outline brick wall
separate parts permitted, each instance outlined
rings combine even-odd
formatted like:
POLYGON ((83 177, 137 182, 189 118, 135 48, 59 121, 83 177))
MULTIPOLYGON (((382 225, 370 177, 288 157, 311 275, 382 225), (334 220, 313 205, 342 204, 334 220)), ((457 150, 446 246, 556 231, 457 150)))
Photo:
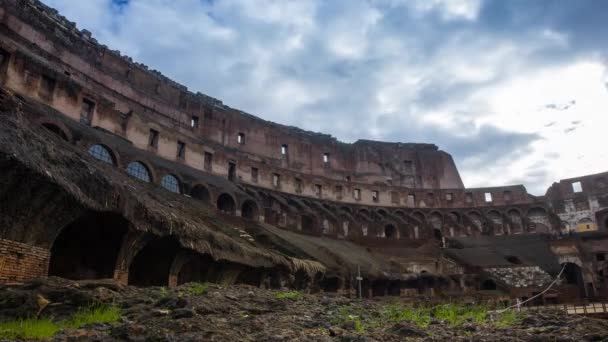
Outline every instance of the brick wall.
POLYGON ((50 250, 25 244, 9 240, 0 239, 0 283, 17 282, 47 276, 48 270, 48 265, 50 257, 50 250))

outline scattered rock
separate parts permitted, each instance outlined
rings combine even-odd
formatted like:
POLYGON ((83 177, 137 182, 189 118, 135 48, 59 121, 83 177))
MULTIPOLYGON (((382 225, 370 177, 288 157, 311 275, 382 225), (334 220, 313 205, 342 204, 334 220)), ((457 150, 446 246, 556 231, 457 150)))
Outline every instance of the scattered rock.
POLYGON ((391 331, 400 336, 407 337, 425 337, 428 335, 427 333, 411 324, 403 322, 402 322, 395 324, 391 329, 391 331))
POLYGON ((191 318, 195 316, 195 314, 194 310, 187 308, 182 308, 174 311, 173 310, 172 317, 174 319, 191 318))

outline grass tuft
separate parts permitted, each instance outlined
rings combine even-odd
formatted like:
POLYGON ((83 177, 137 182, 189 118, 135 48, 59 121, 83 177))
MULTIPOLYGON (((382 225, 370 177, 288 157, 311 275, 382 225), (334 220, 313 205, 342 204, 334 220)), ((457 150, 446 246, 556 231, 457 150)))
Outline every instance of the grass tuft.
POLYGON ((81 309, 73 315, 71 319, 63 323, 63 327, 68 328, 77 329, 83 326, 95 323, 110 323, 118 321, 121 315, 121 311, 119 307, 106 305, 97 305, 82 309, 81 309))
POLYGON ((204 294, 207 292, 209 285, 206 283, 193 282, 186 284, 183 289, 179 292, 179 296, 180 295, 199 296, 204 294))
POLYGON ((0 339, 14 340, 18 339, 33 340, 48 339, 55 335, 61 328, 49 318, 31 318, 29 319, 15 320, 4 322, 0 322, 0 339))
POLYGON ((523 317, 522 317, 521 313, 518 312, 513 310, 507 310, 497 315, 499 316, 497 318, 494 324, 495 326, 500 327, 508 327, 514 325, 516 325, 520 323, 523 317))
POLYGON ((90 324, 99 323, 110 323, 115 322, 121 317, 121 310, 117 306, 103 305, 96 305, 86 308, 82 308, 72 316, 69 320, 61 322, 56 322, 49 318, 34 318, 15 320, 0 322, 0 339, 4 339, 13 340, 18 339, 33 340, 48 339, 52 337, 62 329, 77 329, 90 324))
POLYGON ((288 292, 284 292, 278 293, 274 296, 278 299, 284 299, 299 300, 303 297, 302 296, 301 292, 297 291, 290 291, 288 292))

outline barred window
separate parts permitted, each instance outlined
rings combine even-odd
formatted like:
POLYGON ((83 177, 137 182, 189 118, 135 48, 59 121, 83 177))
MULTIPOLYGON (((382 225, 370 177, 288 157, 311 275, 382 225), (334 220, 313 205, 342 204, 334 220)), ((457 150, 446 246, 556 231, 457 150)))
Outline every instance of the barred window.
POLYGON ((114 159, 112 156, 111 152, 105 147, 101 145, 97 144, 91 146, 88 151, 90 155, 99 160, 105 162, 109 164, 115 165, 114 159))
POLYGON ((170 175, 165 175, 161 180, 161 185, 166 189, 172 192, 176 193, 180 193, 179 181, 175 176, 168 174, 170 175))
POLYGON ((151 180, 150 174, 146 166, 140 162, 135 161, 137 162, 132 162, 128 164, 127 171, 128 174, 136 178, 145 182, 150 182, 151 180))

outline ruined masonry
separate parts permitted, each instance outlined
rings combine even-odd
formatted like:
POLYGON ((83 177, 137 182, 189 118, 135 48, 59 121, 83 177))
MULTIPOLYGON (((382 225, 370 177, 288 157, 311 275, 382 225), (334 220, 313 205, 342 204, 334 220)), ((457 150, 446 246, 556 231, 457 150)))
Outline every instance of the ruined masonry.
POLYGON ((432 144, 359 141, 347 145, 330 136, 272 123, 230 107, 218 100, 189 89, 97 42, 88 31, 80 31, 56 11, 35 0, 0 0, 0 283, 11 283, 52 276, 74 279, 109 279, 135 286, 174 286, 191 281, 247 284, 267 288, 288 288, 356 295, 358 268, 362 272, 362 296, 471 296, 502 301, 529 298, 543 290, 563 270, 559 283, 534 302, 538 304, 604 299, 608 296, 608 172, 554 182, 544 196, 531 196, 522 185, 466 189, 451 156, 432 144))

